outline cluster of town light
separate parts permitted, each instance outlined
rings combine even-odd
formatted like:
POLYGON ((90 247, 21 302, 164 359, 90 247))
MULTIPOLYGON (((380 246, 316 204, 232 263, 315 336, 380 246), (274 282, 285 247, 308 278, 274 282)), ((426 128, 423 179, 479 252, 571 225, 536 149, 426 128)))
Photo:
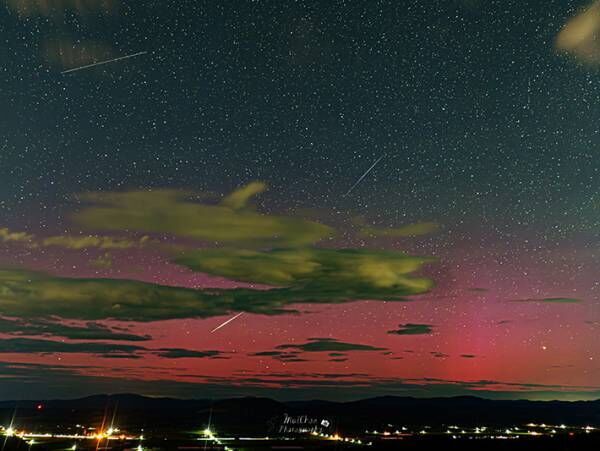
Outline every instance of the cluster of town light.
POLYGON ((365 445, 369 446, 372 445, 372 442, 364 443, 362 440, 348 437, 343 437, 338 434, 331 434, 315 432, 312 432, 311 435, 331 440, 338 441, 342 441, 348 443, 360 445, 365 445))
MULTIPOLYGON (((567 433, 573 436, 576 432, 591 433, 599 429, 590 425, 582 427, 574 426, 529 423, 522 428, 513 427, 502 430, 495 430, 485 426, 480 426, 473 428, 462 428, 458 426, 448 426, 445 431, 434 431, 429 428, 412 431, 405 427, 397 429, 393 432, 387 431, 380 432, 376 430, 370 431, 365 431, 367 435, 381 436, 387 438, 416 435, 437 434, 445 434, 455 438, 473 435, 499 439, 518 438, 522 436, 553 436, 560 433, 567 433)), ((0 435, 7 437, 17 437, 23 440, 30 446, 37 444, 35 438, 52 438, 86 440, 138 440, 143 441, 145 436, 129 436, 122 434, 118 428, 112 427, 100 432, 84 434, 69 434, 31 433, 17 429, 11 425, 9 426, 0 426, 0 435)), ((312 432, 312 435, 320 438, 359 445, 372 445, 372 442, 364 442, 360 439, 340 436, 339 434, 330 434, 319 432, 312 432)), ((206 428, 202 433, 205 439, 223 447, 224 451, 234 451, 229 447, 223 444, 222 439, 218 438, 210 428, 206 428)), ((144 451, 141 444, 136 447, 136 451, 144 451)), ((70 450, 77 451, 77 444, 73 444, 70 450)))
MULTIPOLYGON (((121 431, 117 428, 111 427, 105 431, 89 434, 61 434, 39 433, 34 433, 16 430, 12 425, 7 427, 0 427, 0 435, 4 435, 6 437, 17 437, 25 441, 30 446, 37 444, 34 438, 43 438, 50 439, 54 438, 63 439, 90 440, 140 440, 140 441, 144 440, 143 435, 139 436, 130 436, 118 433, 121 431)), ((72 451, 76 451, 78 448, 77 444, 74 444, 68 449, 72 451)), ((141 443, 136 449, 136 451, 144 451, 141 443)))
POLYGON ((453 438, 458 438, 462 436, 484 436, 490 438, 504 439, 511 438, 518 438, 521 436, 552 436, 562 433, 567 433, 574 436, 576 432, 588 434, 599 429, 588 425, 583 427, 577 426, 569 426, 562 424, 557 426, 544 424, 529 423, 523 427, 514 427, 498 430, 484 426, 462 428, 458 426, 448 426, 445 431, 435 431, 428 427, 425 429, 410 431, 406 426, 393 432, 389 431, 380 432, 376 430, 364 432, 369 435, 381 436, 385 438, 392 438, 395 436, 408 436, 445 433, 453 438))
POLYGON ((203 434, 205 438, 205 440, 209 440, 216 444, 220 445, 224 447, 224 451, 233 451, 230 447, 223 445, 222 441, 218 438, 210 428, 206 428, 205 430, 204 428, 203 434))

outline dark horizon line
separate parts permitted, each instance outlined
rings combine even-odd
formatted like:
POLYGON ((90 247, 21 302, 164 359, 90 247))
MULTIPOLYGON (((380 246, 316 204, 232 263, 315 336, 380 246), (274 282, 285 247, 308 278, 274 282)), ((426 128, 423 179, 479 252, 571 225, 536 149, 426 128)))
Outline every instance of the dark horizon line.
POLYGON ((316 402, 334 404, 348 404, 380 399, 391 398, 399 400, 407 400, 426 401, 430 400, 449 401, 463 399, 469 399, 496 403, 497 402, 507 403, 516 402, 539 403, 560 403, 564 404, 585 403, 600 403, 600 398, 588 400, 569 400, 551 399, 545 400, 521 398, 507 399, 495 399, 483 396, 469 395, 470 394, 450 396, 417 396, 383 395, 368 397, 345 401, 316 398, 312 398, 288 400, 281 400, 267 396, 245 395, 215 398, 190 398, 167 396, 157 396, 128 392, 120 392, 118 393, 100 393, 77 397, 69 398, 49 398, 43 399, 39 398, 33 399, 0 399, 0 404, 15 403, 28 403, 71 402, 88 400, 94 398, 113 398, 134 397, 139 399, 152 400, 202 402, 216 402, 236 400, 267 400, 282 404, 310 402, 316 402))

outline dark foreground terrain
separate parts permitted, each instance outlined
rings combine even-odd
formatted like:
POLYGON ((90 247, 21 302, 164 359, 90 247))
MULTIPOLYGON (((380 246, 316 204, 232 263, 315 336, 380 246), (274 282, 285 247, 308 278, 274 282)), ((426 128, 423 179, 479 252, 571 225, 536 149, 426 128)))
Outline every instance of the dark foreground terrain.
MULTIPOLYGON (((337 442, 306 439, 286 440, 274 439, 267 442, 263 440, 251 441, 239 441, 233 440, 224 445, 204 444, 204 441, 190 440, 147 440, 141 449, 136 441, 105 444, 98 446, 96 442, 84 443, 79 443, 75 449, 85 451, 110 449, 115 451, 162 450, 168 451, 183 450, 209 450, 214 451, 226 449, 244 451, 289 450, 323 451, 346 450, 375 450, 456 451, 470 450, 485 451, 505 450, 524 451, 534 450, 545 451, 596 451, 600 449, 600 442, 599 438, 553 439, 547 438, 512 441, 501 440, 481 439, 454 440, 446 438, 404 440, 400 442, 375 442, 370 446, 360 446, 337 442)), ((33 445, 18 439, 9 439, 3 448, 7 451, 17 450, 21 451, 38 450, 73 450, 73 442, 64 440, 42 441, 33 445)))
POLYGON ((76 400, 0 402, 0 439, 4 450, 93 450, 97 449, 126 450, 185 450, 197 449, 228 450, 338 450, 342 449, 369 450, 542 450, 559 451, 600 450, 600 402, 560 402, 494 401, 471 397, 424 399, 388 397, 343 403, 320 401, 282 402, 261 398, 243 398, 223 400, 185 400, 145 397, 134 395, 100 395, 76 400))

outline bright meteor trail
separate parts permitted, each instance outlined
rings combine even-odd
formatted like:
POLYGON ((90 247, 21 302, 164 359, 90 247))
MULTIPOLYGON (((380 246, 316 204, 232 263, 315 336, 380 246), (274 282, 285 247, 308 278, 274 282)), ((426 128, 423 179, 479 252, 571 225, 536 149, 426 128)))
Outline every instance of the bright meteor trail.
POLYGON ((94 63, 83 66, 70 69, 61 72, 61 74, 65 74, 86 69, 89 68, 114 62, 139 56, 148 53, 147 51, 143 51, 137 53, 116 58, 104 61, 94 63))
POLYGON ((225 326, 242 315, 245 312, 241 312, 229 319, 224 322, 211 331, 211 333, 213 333, 225 326))
POLYGON ((350 194, 355 187, 372 171, 379 162, 383 159, 385 155, 383 155, 378 159, 373 163, 373 164, 351 187, 344 195, 344 197, 350 194))

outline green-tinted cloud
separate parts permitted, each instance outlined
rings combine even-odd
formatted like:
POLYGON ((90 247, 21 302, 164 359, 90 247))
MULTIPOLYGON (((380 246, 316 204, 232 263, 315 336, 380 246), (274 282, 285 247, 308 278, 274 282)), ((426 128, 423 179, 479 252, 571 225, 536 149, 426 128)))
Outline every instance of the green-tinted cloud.
POLYGON ((192 193, 173 190, 139 191, 116 193, 89 193, 82 196, 83 200, 91 202, 92 206, 86 208, 73 216, 76 222, 90 229, 166 233, 181 237, 216 242, 297 246, 310 244, 333 235, 333 229, 319 223, 298 218, 262 214, 245 207, 250 197, 264 190, 264 184, 255 182, 240 189, 227 196, 221 204, 211 205, 191 201, 192 193))
POLYGON ((141 247, 150 241, 149 237, 145 236, 138 240, 126 238, 103 236, 88 235, 84 236, 64 235, 45 238, 41 240, 41 246, 48 247, 54 246, 78 250, 90 248, 109 249, 127 249, 141 247))
MULTIPOLYGON (((46 318, 55 317, 86 320, 113 319, 133 321, 149 321, 193 317, 205 318, 243 311, 270 315, 290 313, 290 305, 300 303, 341 303, 367 299, 390 301, 406 301, 405 296, 424 292, 432 285, 428 279, 414 278, 409 275, 410 268, 418 268, 421 260, 399 254, 349 250, 343 251, 323 250, 318 259, 323 267, 309 277, 289 270, 297 279, 289 286, 267 290, 241 289, 194 289, 166 286, 130 280, 62 278, 25 270, 0 270, 0 315, 16 318, 46 318)), ((251 274, 254 281, 273 280, 273 276, 266 270, 264 278, 253 273, 254 269, 244 270, 239 260, 232 259, 231 264, 251 274)))
POLYGON ((100 269, 109 269, 113 267, 113 259, 111 255, 112 254, 106 253, 90 261, 90 266, 100 269))
POLYGON ((389 334, 404 335, 427 335, 433 333, 433 326, 426 324, 413 324, 409 323, 407 324, 403 324, 399 325, 399 329, 393 330, 388 331, 389 334))
POLYGON ((19 243, 24 243, 31 242, 34 238, 34 236, 25 232, 18 232, 12 231, 7 228, 0 228, 0 242, 19 243))
POLYGON ((424 293, 432 287, 432 280, 413 276, 414 272, 433 259, 411 256, 398 252, 346 249, 277 249, 265 252, 227 249, 203 250, 189 252, 173 261, 193 270, 225 277, 235 280, 289 287, 291 288, 279 290, 299 299, 330 302, 345 300, 371 299, 398 300, 404 296, 424 293))
POLYGON ((163 286, 149 283, 127 280, 99 279, 79 279, 55 277, 36 272, 16 270, 0 270, 0 315, 18 318, 48 318, 54 316, 71 319, 94 320, 109 318, 134 321, 149 321, 173 318, 218 316, 225 314, 238 306, 233 295, 210 294, 199 290, 163 286))
POLYGON ((250 199, 256 195, 264 192, 267 188, 266 184, 262 182, 256 181, 248 184, 225 197, 221 203, 221 205, 228 207, 234 210, 238 210, 245 207, 250 199))

